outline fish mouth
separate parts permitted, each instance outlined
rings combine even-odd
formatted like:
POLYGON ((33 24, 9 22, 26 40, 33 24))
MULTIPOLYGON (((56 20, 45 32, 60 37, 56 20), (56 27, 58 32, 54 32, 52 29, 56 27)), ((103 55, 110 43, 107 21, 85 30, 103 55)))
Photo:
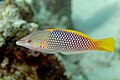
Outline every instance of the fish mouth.
POLYGON ((31 45, 26 42, 22 40, 18 40, 20 41, 16 41, 16 44, 23 47, 30 49, 33 49, 31 45))
POLYGON ((24 42, 26 41, 24 41, 18 40, 20 41, 16 41, 17 46, 18 45, 22 45, 21 46, 26 43, 24 42))

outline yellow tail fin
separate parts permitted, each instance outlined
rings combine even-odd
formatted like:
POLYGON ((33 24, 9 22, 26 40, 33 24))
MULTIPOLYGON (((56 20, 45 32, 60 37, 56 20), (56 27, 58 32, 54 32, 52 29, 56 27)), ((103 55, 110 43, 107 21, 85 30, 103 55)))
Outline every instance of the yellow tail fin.
POLYGON ((98 50, 100 50, 110 52, 114 52, 114 39, 112 38, 106 38, 104 39, 98 40, 100 43, 98 50))

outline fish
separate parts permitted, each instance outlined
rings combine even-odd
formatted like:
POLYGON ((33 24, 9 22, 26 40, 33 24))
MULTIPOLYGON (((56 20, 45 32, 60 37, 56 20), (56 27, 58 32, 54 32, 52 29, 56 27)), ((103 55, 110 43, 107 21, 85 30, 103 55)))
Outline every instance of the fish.
POLYGON ((45 30, 41 30, 30 34, 24 37, 17 41, 16 42, 17 45, 25 47, 34 51, 38 51, 43 53, 52 54, 61 53, 66 55, 77 54, 89 51, 96 50, 104 51, 109 52, 114 52, 114 38, 112 37, 101 39, 93 39, 90 37, 81 32, 73 30, 61 29, 43 29, 45 30))

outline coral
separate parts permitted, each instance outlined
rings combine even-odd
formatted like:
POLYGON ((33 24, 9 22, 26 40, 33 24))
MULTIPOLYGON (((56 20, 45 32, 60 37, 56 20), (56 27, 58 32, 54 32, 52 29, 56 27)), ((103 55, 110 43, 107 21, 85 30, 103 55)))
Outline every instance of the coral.
MULTIPOLYGON (((13 38, 15 37, 19 39, 20 38, 33 31, 36 31, 38 29, 38 25, 37 24, 32 22, 30 23, 29 23, 21 18, 25 17, 21 15, 20 12, 19 8, 13 3, 7 2, 8 0, 5 1, 8 3, 1 3, 0 8, 0 45, 1 47, 4 43, 5 45, 6 40, 9 38, 13 38)), ((29 20, 29 15, 28 18, 29 20)))
POLYGON ((22 19, 28 22, 32 22, 33 21, 34 13, 34 9, 32 9, 31 5, 27 2, 24 0, 22 0, 18 1, 20 0, 15 0, 16 3, 20 11, 20 13, 22 17, 22 19))
POLYGON ((53 55, 47 55, 45 56, 41 54, 39 56, 35 57, 32 56, 32 52, 27 50, 28 49, 18 47, 17 45, 16 48, 12 47, 2 46, 4 47, 0 48, 0 53, 5 56, 2 61, 1 63, 0 70, 0 75, 1 79, 6 80, 19 80, 17 79, 22 80, 67 80, 67 77, 63 75, 64 70, 65 71, 61 64, 59 64, 58 58, 53 55))

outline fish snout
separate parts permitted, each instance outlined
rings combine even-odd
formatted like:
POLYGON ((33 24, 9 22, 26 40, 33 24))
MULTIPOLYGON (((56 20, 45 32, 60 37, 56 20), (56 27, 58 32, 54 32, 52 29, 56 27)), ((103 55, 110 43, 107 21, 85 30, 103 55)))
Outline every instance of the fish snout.
POLYGON ((24 45, 25 43, 25 41, 21 40, 15 42, 17 43, 15 44, 20 45, 24 45))

